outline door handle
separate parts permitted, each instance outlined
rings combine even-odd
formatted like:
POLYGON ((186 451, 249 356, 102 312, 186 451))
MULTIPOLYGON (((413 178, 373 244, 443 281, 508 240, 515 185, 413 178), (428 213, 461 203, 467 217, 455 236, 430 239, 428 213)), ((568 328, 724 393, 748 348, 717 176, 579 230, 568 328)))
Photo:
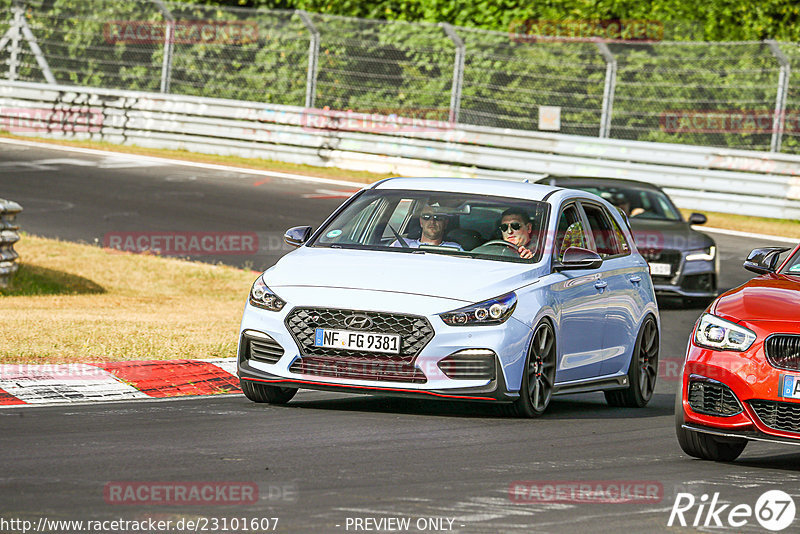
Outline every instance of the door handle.
POLYGON ((594 287, 602 291, 603 290, 608 286, 608 283, 606 281, 602 280, 597 282, 594 284, 594 287))
POLYGON ((631 283, 636 284, 638 285, 641 281, 642 279, 640 276, 636 275, 635 276, 631 276, 629 279, 631 283))

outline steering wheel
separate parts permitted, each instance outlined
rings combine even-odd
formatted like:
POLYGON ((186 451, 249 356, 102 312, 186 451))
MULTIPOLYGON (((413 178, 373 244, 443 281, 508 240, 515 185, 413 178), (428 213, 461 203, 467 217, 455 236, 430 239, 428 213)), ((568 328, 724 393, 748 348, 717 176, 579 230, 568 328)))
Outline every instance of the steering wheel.
POLYGON ((504 240, 500 239, 494 239, 480 245, 480 247, 494 245, 504 245, 510 248, 515 252, 518 252, 518 246, 514 244, 504 240))

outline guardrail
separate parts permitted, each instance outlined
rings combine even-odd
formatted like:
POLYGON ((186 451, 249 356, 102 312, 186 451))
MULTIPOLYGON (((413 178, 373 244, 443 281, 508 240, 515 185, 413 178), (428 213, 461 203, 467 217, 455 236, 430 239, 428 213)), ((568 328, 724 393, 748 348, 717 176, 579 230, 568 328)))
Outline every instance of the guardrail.
POLYGON ((14 250, 13 246, 20 238, 18 231, 19 227, 15 221, 17 215, 22 211, 22 207, 16 202, 0 199, 0 288, 8 287, 12 277, 19 267, 16 261, 19 257, 18 253, 14 250))
POLYGON ((800 220, 800 156, 762 152, 621 140, 473 126, 382 115, 364 114, 188 96, 0 81, 0 129, 51 137, 101 140, 115 143, 261 158, 290 162, 412 176, 459 176, 534 180, 546 175, 592 176, 641 180, 663 186, 681 208, 800 220))

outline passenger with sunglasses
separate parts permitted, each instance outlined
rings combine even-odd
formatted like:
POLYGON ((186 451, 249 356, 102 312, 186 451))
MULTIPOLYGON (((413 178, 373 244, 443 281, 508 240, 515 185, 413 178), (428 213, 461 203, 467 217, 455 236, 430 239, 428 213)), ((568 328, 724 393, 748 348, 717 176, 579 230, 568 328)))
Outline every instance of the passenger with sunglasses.
MULTIPOLYGON (((443 240, 444 236, 449 220, 448 215, 441 213, 436 213, 433 207, 429 205, 425 205, 420 213, 419 220, 422 231, 419 239, 403 239, 404 243, 410 248, 417 248, 421 245, 438 245, 452 247, 462 250, 464 249, 457 243, 443 240)), ((397 240, 390 245, 394 247, 402 247, 403 245, 397 240)))
POLYGON ((524 259, 531 259, 534 255, 530 249, 533 230, 529 215, 524 210, 512 207, 503 212, 499 228, 502 234, 502 239, 519 247, 517 251, 520 257, 524 259))

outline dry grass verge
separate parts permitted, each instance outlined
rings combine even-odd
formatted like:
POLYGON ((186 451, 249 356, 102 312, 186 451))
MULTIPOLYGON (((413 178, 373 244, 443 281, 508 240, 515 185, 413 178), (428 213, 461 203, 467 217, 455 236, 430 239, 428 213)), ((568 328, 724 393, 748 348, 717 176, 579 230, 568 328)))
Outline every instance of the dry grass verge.
POLYGON ((11 288, 0 291, 0 340, 0 363, 59 363, 164 359, 229 357, 235 355, 238 328, 245 298, 256 274, 226 266, 205 264, 160 257, 122 253, 94 247, 24 235, 15 247, 21 255, 20 269, 11 288))

